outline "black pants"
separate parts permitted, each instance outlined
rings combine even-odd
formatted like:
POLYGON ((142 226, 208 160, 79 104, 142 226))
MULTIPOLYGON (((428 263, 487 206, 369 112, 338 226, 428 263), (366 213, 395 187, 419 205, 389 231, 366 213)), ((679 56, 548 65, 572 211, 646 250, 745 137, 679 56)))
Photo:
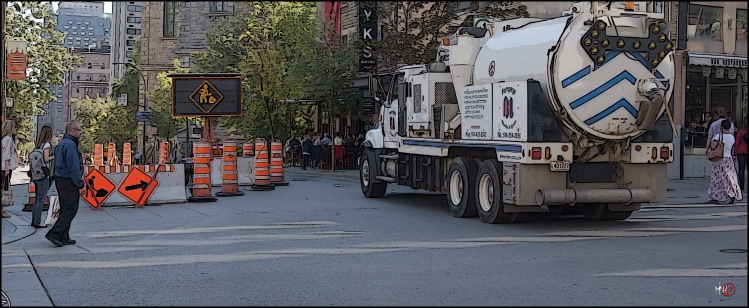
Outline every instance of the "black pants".
POLYGON ((302 169, 305 169, 309 166, 310 156, 309 154, 302 154, 302 169))
POLYGON ((56 177, 55 183, 59 198, 60 208, 59 218, 47 235, 64 243, 70 240, 69 232, 72 221, 76 215, 78 210, 80 194, 79 190, 75 185, 70 178, 56 177))

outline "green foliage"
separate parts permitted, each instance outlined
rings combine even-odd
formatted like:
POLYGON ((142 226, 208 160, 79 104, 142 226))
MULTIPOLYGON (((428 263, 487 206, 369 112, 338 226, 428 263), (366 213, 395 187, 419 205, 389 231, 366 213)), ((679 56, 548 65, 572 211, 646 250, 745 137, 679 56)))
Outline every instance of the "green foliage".
POLYGON ((156 127, 158 136, 168 139, 174 137, 180 130, 184 128, 184 120, 178 118, 172 117, 171 112, 172 107, 171 86, 171 80, 167 75, 174 73, 186 73, 190 70, 186 68, 181 68, 179 60, 174 59, 174 69, 170 71, 159 73, 157 77, 158 82, 156 88, 148 93, 148 97, 151 103, 148 108, 152 111, 153 116, 149 121, 150 125, 156 127))
POLYGON ((56 100, 55 95, 48 90, 48 85, 62 85, 64 81, 63 77, 65 73, 74 69, 73 64, 82 62, 82 57, 69 54, 62 46, 64 34, 55 29, 57 22, 50 12, 50 3, 44 2, 20 1, 22 2, 14 2, 7 8, 5 18, 7 38, 19 38, 28 42, 28 67, 27 71, 28 79, 24 81, 7 81, 7 97, 14 98, 14 107, 10 109, 7 117, 17 120, 19 127, 18 131, 19 149, 33 148, 34 132, 33 122, 29 120, 29 116, 43 115, 42 105, 56 100))
MULTIPOLYGON (((472 26, 474 17, 487 17, 502 20, 529 16, 526 5, 512 6, 513 1, 494 1, 488 2, 484 10, 476 13, 455 11, 456 2, 441 1, 437 2, 405 1, 386 1, 377 3, 376 11, 382 27, 381 40, 374 42, 374 47, 378 56, 378 62, 383 71, 391 71, 401 66, 406 65, 426 63, 435 59, 437 50, 441 39, 455 33, 458 28, 464 26, 472 26)), ((472 6, 476 12, 478 2, 473 2, 472 6)))
POLYGON ((217 24, 207 35, 209 50, 192 54, 193 72, 227 72, 243 74, 243 114, 239 117, 226 117, 221 119, 219 124, 229 128, 230 132, 242 134, 249 140, 259 137, 284 139, 308 131, 311 124, 310 107, 284 103, 286 99, 318 98, 330 100, 338 94, 334 89, 351 79, 352 65, 355 61, 355 52, 342 57, 339 51, 324 50, 318 38, 316 3, 312 2, 250 2, 251 10, 238 12, 228 25, 217 24))
POLYGON ((71 98, 71 105, 75 105, 75 116, 74 121, 77 121, 84 131, 81 141, 80 147, 83 152, 92 152, 95 144, 107 144, 113 141, 117 146, 119 152, 124 142, 129 142, 134 145, 136 141, 137 126, 134 120, 134 114, 129 108, 118 106, 115 100, 110 97, 102 98, 71 98))

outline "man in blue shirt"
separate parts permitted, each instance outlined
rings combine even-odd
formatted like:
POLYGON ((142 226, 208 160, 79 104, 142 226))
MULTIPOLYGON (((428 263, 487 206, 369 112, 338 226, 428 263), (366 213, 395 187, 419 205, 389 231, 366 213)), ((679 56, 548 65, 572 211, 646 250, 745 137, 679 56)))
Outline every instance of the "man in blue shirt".
POLYGON ((58 219, 53 228, 47 233, 45 237, 58 247, 75 244, 75 240, 70 239, 69 233, 72 220, 76 216, 78 208, 80 195, 85 192, 83 178, 83 166, 82 155, 79 149, 79 139, 82 133, 82 129, 78 123, 71 122, 66 125, 66 133, 55 149, 55 184, 58 192, 60 205, 60 211, 58 219))

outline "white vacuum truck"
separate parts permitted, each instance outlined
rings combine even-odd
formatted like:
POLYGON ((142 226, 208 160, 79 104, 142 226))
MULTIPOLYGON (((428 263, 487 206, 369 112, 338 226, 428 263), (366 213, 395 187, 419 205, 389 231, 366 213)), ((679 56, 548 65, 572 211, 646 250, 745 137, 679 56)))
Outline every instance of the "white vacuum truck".
POLYGON ((440 44, 436 60, 430 63, 402 67, 391 73, 374 75, 370 78, 370 89, 381 106, 379 120, 366 135, 365 148, 360 160, 360 184, 364 195, 369 198, 383 197, 389 183, 446 193, 448 206, 455 217, 479 216, 485 223, 513 223, 521 213, 548 211, 562 213, 579 210, 588 218, 598 220, 624 220, 645 203, 665 201, 666 197, 667 165, 674 157, 672 141, 674 129, 668 105, 673 89, 673 44, 668 35, 668 27, 661 13, 654 13, 646 2, 577 2, 566 16, 545 20, 525 18, 498 22, 487 28, 463 27, 440 44))

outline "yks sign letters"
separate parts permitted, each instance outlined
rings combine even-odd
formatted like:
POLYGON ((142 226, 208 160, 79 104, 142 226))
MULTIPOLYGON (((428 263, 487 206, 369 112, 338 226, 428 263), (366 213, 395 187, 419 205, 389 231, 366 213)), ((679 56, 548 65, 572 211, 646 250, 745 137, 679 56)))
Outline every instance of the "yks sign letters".
POLYGON ((376 64, 376 60, 374 56, 372 44, 375 39, 377 39, 378 33, 378 24, 375 3, 371 2, 365 2, 361 4, 359 12, 359 20, 360 38, 363 40, 364 44, 360 57, 360 67, 359 71, 364 72, 372 72, 376 64))

